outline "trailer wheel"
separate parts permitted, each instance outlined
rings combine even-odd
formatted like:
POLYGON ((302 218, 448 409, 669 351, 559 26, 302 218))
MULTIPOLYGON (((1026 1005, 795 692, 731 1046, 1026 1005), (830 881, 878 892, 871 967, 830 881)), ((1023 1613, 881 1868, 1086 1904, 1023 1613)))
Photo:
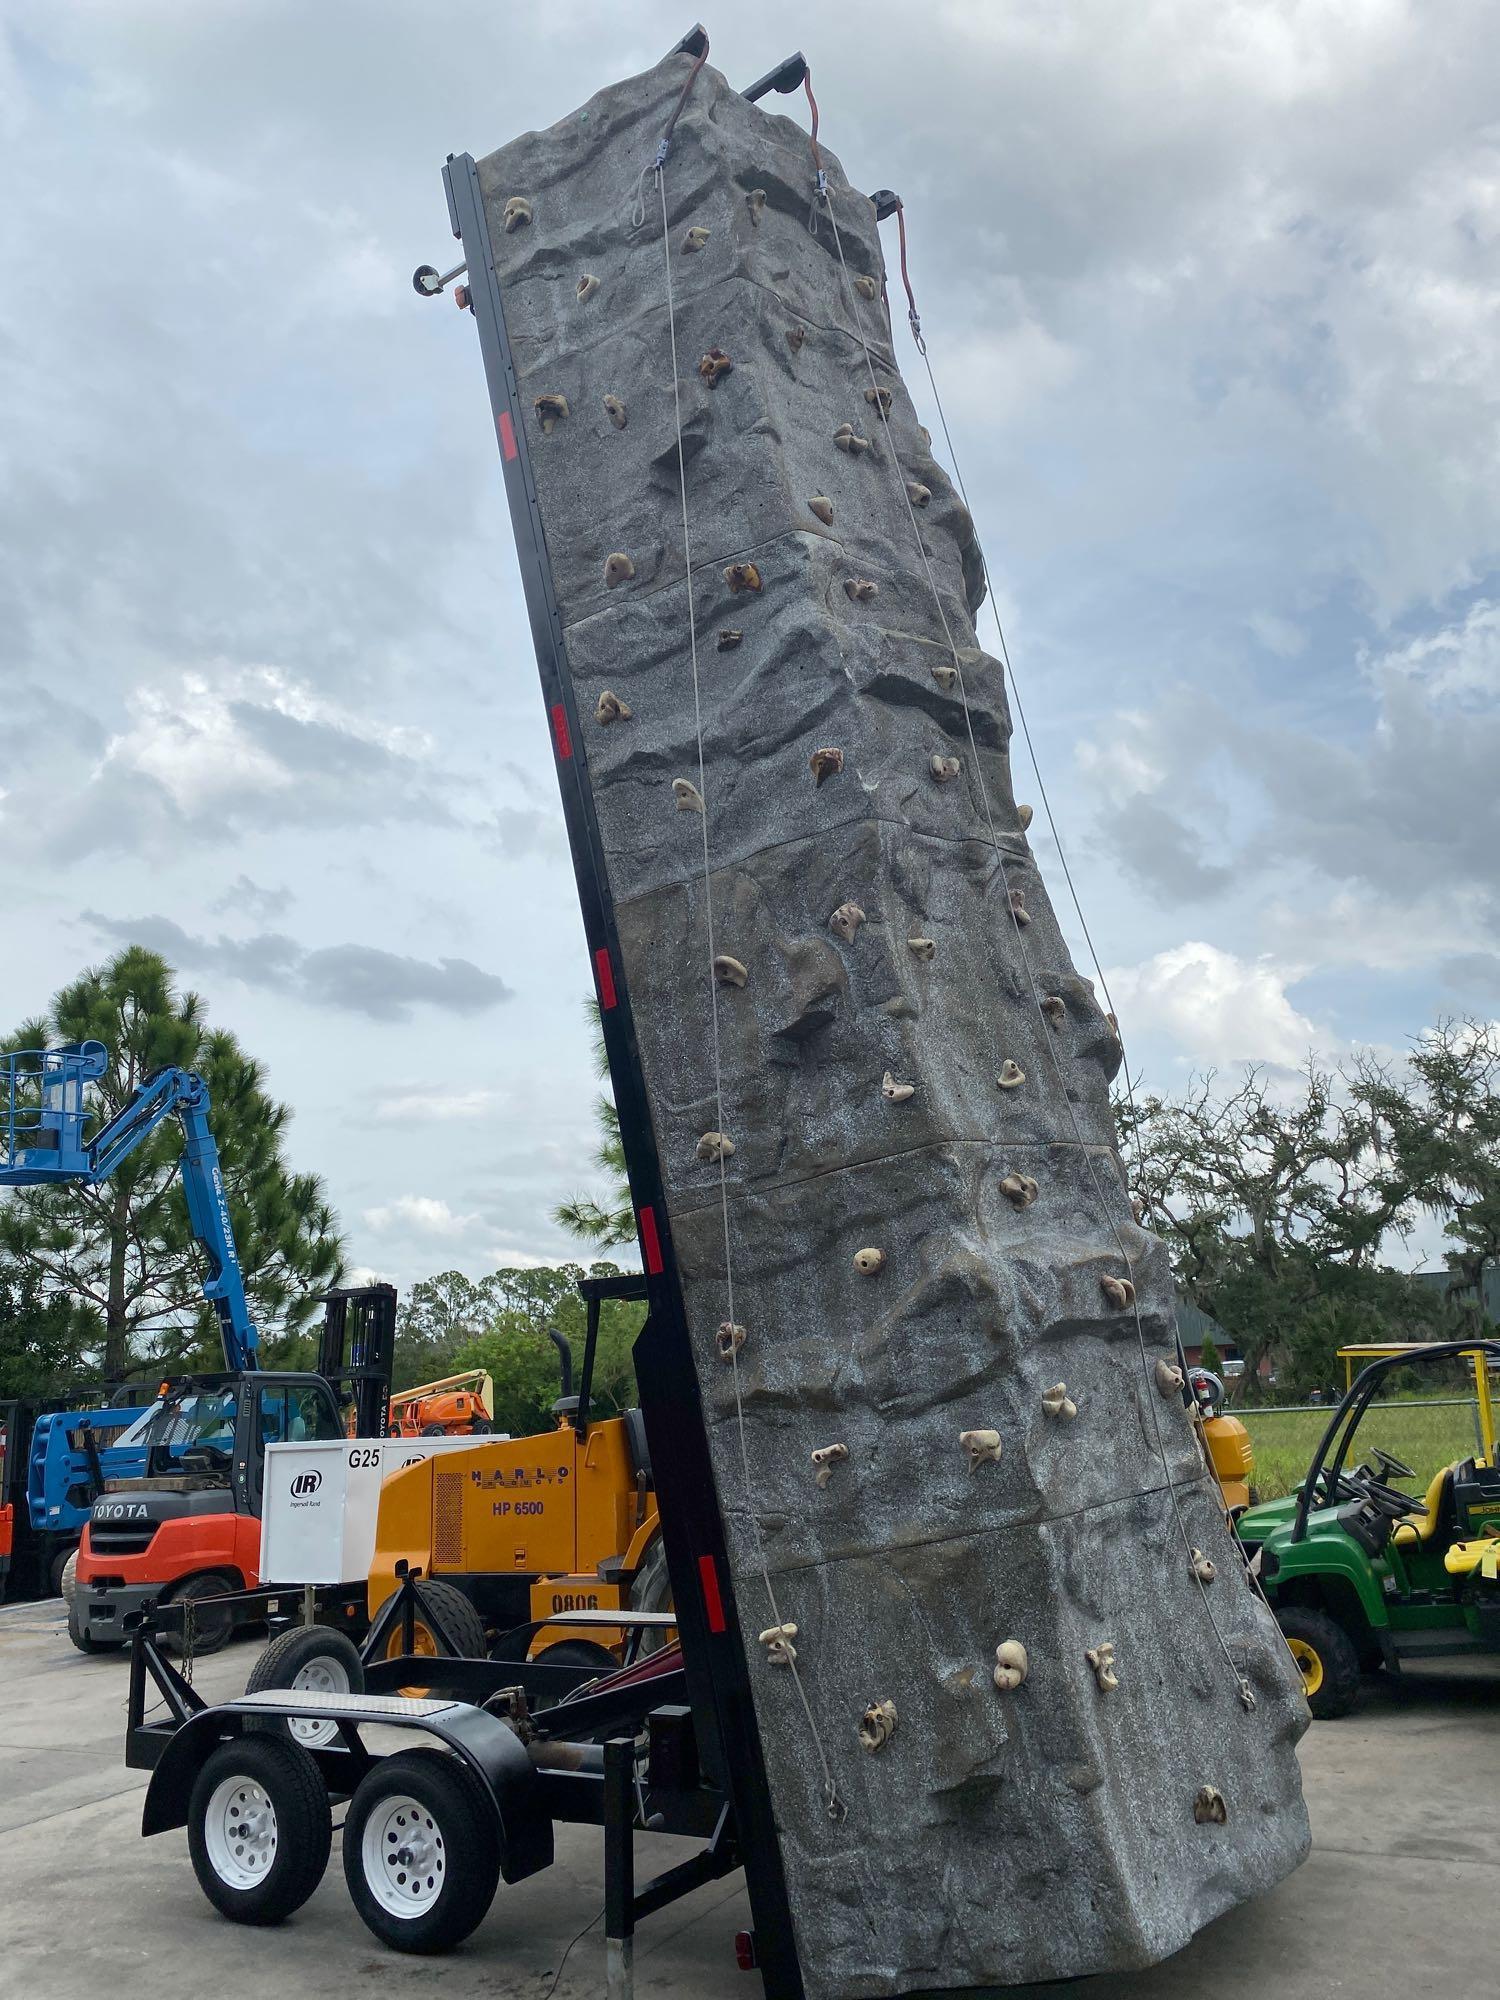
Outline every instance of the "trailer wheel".
POLYGON ((326 1787, 308 1751, 286 1738, 256 1732, 222 1744, 207 1758, 193 1786, 187 1820, 192 1864, 203 1892, 221 1913, 235 1922, 256 1925, 278 1924, 298 1909, 316 1889, 325 1871, 331 1845, 331 1809, 326 1787))
MULTIPOLYGON (((357 1649, 345 1634, 326 1628, 297 1626, 282 1633, 267 1646, 246 1680, 246 1694, 267 1690, 300 1690, 313 1693, 358 1694, 364 1691, 364 1668, 357 1649)), ((338 1724, 332 1720, 269 1717, 259 1721, 256 1726, 268 1732, 286 1736, 310 1749, 326 1747, 338 1739, 338 1724)))
POLYGON ((381 1760, 359 1785, 349 1806, 343 1830, 343 1862, 351 1897, 363 1922, 392 1949, 425 1955, 446 1952, 472 1934, 493 1901, 499 1877, 498 1815, 486 1787, 468 1765, 446 1752, 425 1749, 403 1752, 381 1760))

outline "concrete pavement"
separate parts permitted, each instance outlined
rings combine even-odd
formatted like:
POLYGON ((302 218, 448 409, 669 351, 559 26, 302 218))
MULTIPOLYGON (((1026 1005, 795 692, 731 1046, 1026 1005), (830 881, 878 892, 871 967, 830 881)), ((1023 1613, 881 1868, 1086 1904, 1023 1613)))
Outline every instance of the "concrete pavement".
MULTIPOLYGON (((542 2000, 566 1943, 603 1905, 599 1835, 584 1828, 558 1828, 556 1866, 499 1896, 476 1937, 449 1958, 425 1961, 383 1951, 352 1913, 336 1854, 322 1888, 284 1928, 254 1931, 224 1923, 198 1891, 181 1832, 143 1842, 138 1821, 144 1777, 122 1765, 126 1668, 122 1656, 80 1657, 69 1644, 59 1603, 0 1607, 0 1995, 5 2000, 201 2000, 320 2000, 370 1977, 390 1990, 542 2000)), ((1313 1726, 1300 1749, 1315 1841, 1311 1861, 1272 1894, 1221 1919, 1173 1961, 1139 1975, 1023 1989, 1031 2000, 1200 2000, 1205 1990, 1266 2000, 1325 2000, 1338 1995, 1493 1992, 1496 1957, 1487 1914, 1500 1896, 1500 1849, 1493 1832, 1500 1789, 1500 1677, 1443 1670, 1399 1682, 1376 1681, 1356 1718, 1313 1726)), ((699 1891, 643 1925, 636 1939, 637 1991, 665 2000, 755 1999, 760 1987, 734 1967, 733 1937, 750 1919, 739 1877, 699 1891)), ((261 1642, 248 1638, 197 1664, 196 1683, 210 1697, 240 1692, 261 1642)), ((595 1930, 575 1946, 557 1990, 560 2000, 601 1990, 604 1956, 595 1930)), ((641 1878, 692 1851, 690 1843, 647 1838, 637 1844, 641 1878)))

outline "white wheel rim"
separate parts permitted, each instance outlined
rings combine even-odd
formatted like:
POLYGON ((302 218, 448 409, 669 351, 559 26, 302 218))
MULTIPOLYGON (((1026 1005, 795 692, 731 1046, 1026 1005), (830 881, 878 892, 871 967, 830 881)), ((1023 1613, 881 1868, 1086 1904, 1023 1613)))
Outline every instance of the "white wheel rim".
MULTIPOLYGON (((351 1691, 346 1663, 332 1655, 321 1655, 307 1662, 295 1675, 292 1684, 292 1689, 345 1695, 351 1691)), ((289 1719, 289 1732, 296 1741, 308 1748, 326 1747, 338 1738, 338 1722, 328 1718, 316 1719, 289 1719)))
POLYGON ((208 1804, 204 1822, 205 1842, 210 1862, 219 1878, 232 1888, 243 1891, 254 1888, 267 1877, 277 1851, 278 1835, 275 1809, 265 1789, 257 1782, 245 1776, 230 1776, 217 1786, 208 1804))
POLYGON ((397 1918, 410 1920, 424 1915, 437 1901, 445 1883, 446 1851, 443 1831, 429 1808, 410 1796, 397 1795, 381 1800, 366 1820, 361 1843, 361 1862, 367 1887, 383 1909, 397 1918))

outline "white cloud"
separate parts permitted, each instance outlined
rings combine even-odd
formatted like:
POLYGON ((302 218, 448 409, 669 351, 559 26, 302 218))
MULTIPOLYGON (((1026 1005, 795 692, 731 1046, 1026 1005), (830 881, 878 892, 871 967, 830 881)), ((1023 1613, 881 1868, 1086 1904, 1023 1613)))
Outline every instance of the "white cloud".
POLYGON ((375 1231, 398 1230, 411 1235, 434 1239, 450 1240, 463 1237, 473 1228, 478 1218, 473 1214, 457 1214, 445 1200, 437 1197, 417 1195, 404 1195, 363 1211, 362 1221, 375 1231))
POLYGON ((1107 977, 1127 1048, 1145 1038, 1171 1044, 1178 1053, 1201 1065, 1222 1066, 1243 1061, 1295 1067, 1320 1039, 1315 1025, 1291 1005, 1285 989, 1299 977, 1295 970, 1264 959, 1247 961, 1203 941, 1190 941, 1158 953, 1138 965, 1109 970, 1107 977))
POLYGON ((504 1094, 498 1090, 485 1088, 459 1089, 439 1086, 403 1085, 381 1095, 372 1114, 378 1123, 446 1123, 476 1120, 490 1115, 504 1094))

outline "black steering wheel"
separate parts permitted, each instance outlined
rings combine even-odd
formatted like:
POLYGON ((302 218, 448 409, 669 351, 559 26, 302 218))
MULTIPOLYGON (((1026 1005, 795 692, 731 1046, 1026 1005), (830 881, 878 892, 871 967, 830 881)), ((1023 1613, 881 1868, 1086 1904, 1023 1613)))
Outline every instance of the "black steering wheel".
POLYGON ((1418 1477, 1415 1470, 1380 1447, 1373 1445, 1369 1447, 1369 1456, 1373 1463, 1372 1467, 1361 1467, 1368 1475, 1386 1483, 1394 1479, 1414 1479, 1418 1477))

